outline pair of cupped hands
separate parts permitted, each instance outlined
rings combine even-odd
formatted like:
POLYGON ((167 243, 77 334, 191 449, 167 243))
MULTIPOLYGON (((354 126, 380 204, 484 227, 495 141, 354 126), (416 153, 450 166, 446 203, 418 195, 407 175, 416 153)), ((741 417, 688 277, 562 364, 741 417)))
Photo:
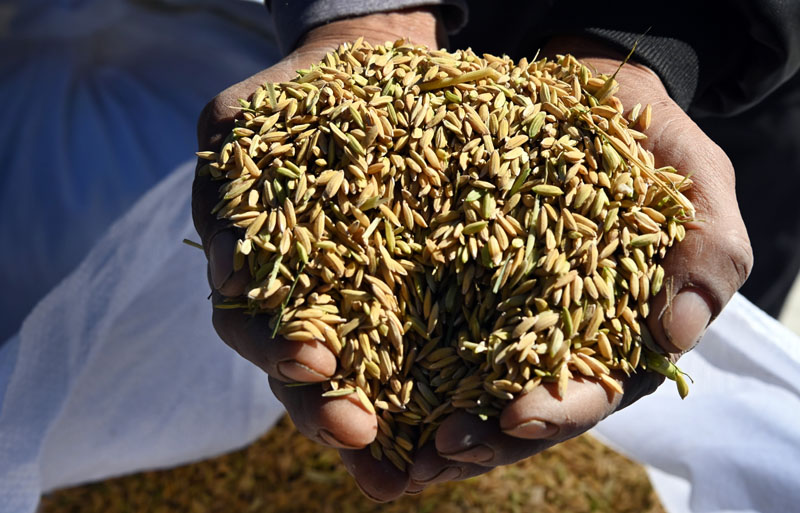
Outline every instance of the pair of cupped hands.
MULTIPOLYGON (((464 479, 525 458, 587 431, 605 417, 655 390, 664 378, 648 371, 619 378, 625 394, 610 394, 599 383, 575 378, 561 400, 548 385, 538 387, 508 404, 499 417, 482 420, 465 412, 452 413, 440 426, 434 438, 414 454, 414 463, 403 473, 386 460, 377 462, 366 447, 377 433, 377 419, 353 397, 323 398, 319 386, 290 387, 291 382, 324 382, 336 371, 337 361, 324 344, 272 339, 267 317, 251 317, 238 310, 213 309, 213 325, 224 342, 267 373, 272 390, 285 407, 297 428, 306 436, 322 444, 339 449, 344 464, 367 496, 378 501, 389 501, 403 494, 418 493, 433 483, 464 479)), ((724 152, 671 100, 658 76, 644 66, 629 61, 615 76, 621 87, 617 95, 627 109, 638 103, 652 105, 652 120, 644 146, 654 154, 657 167, 669 164, 683 173, 692 172, 693 187, 686 194, 695 206, 697 221, 688 223, 686 240, 670 250, 663 265, 673 285, 652 299, 647 325, 657 343, 675 359, 697 343, 707 327, 745 280, 753 264, 749 240, 736 202, 733 167, 724 152)), ((363 37, 374 45, 403 38, 433 48, 446 46, 441 25, 434 12, 423 9, 376 14, 333 22, 310 31, 292 53, 273 66, 219 93, 201 113, 198 129, 199 149, 217 151, 233 126, 239 98, 249 98, 259 85, 295 79, 297 70, 309 67, 341 43, 363 37)), ((210 214, 218 199, 218 184, 205 177, 196 177, 193 189, 193 218, 209 260, 208 272, 215 302, 241 295, 250 279, 247 268, 233 272, 233 249, 238 236, 233 229, 210 214)), ((553 39, 545 49, 546 55, 571 53, 599 72, 612 74, 625 57, 591 40, 566 37, 553 39)))

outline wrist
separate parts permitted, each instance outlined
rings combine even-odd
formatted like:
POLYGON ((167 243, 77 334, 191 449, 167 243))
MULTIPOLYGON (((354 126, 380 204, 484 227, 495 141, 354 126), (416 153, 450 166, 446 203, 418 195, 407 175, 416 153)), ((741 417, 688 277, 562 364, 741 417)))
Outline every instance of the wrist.
POLYGON ((415 8, 404 10, 370 14, 358 17, 338 20, 316 27, 305 34, 301 39, 295 51, 306 52, 329 51, 344 42, 351 42, 361 37, 366 41, 375 45, 406 38, 412 43, 424 45, 430 48, 446 47, 447 41, 443 24, 435 8, 415 8))
MULTIPOLYGON (((560 54, 571 54, 589 67, 595 73, 613 75, 628 55, 596 38, 576 35, 562 35, 551 38, 543 49, 543 55, 550 57, 560 54)), ((665 86, 658 75, 649 67, 637 61, 634 54, 625 64, 617 77, 618 81, 623 76, 640 86, 648 86, 652 91, 663 92, 663 95, 668 96, 665 86)))

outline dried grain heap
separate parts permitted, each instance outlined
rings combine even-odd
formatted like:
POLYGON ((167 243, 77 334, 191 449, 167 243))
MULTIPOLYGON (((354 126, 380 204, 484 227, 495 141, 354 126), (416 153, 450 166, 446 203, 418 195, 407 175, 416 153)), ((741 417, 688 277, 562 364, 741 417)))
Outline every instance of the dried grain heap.
POLYGON ((222 307, 244 308, 269 318, 277 338, 322 341, 339 359, 338 373, 324 384, 326 397, 356 393, 366 409, 376 411, 380 430, 371 452, 403 468, 446 415, 458 408, 484 416, 497 415, 505 403, 545 382, 555 382, 562 396, 572 375, 594 378, 611 390, 621 390, 611 371, 629 374, 648 365, 670 373, 665 359, 643 347, 641 321, 648 313, 648 300, 664 286, 664 270, 658 263, 669 246, 685 237, 684 221, 694 214, 690 203, 681 193, 691 182, 670 168, 655 169, 652 155, 641 147, 651 108, 634 108, 625 118, 611 78, 595 76, 572 56, 521 62, 467 51, 433 51, 401 41, 374 47, 360 40, 340 48, 290 82, 267 85, 242 104, 243 116, 218 153, 199 153, 210 162, 200 170, 221 180, 221 199, 213 213, 242 229, 234 265, 248 267, 253 277, 247 296, 222 307))

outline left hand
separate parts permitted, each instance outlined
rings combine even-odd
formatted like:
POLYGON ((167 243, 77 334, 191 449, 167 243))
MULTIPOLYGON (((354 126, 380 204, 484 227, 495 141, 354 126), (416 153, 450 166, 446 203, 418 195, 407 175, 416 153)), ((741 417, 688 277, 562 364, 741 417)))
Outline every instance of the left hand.
MULTIPOLYGON (((669 250, 663 266, 674 287, 666 287, 650 301, 651 312, 646 323, 657 343, 675 360, 697 343, 710 323, 744 282, 752 267, 752 251, 736 200, 733 168, 728 158, 671 99, 657 75, 645 66, 628 61, 616 76, 621 88, 616 95, 628 109, 637 103, 652 105, 652 121, 643 146, 654 154, 656 166, 672 165, 682 173, 692 173, 693 186, 685 195, 695 204, 697 222, 686 223, 686 239, 669 250)), ((608 393, 599 383, 579 378, 573 379, 564 398, 560 400, 552 385, 541 386, 509 403, 499 417, 485 421, 465 412, 454 413, 441 424, 435 440, 435 450, 422 450, 410 472, 411 480, 407 491, 417 491, 432 483, 457 478, 463 478, 524 459, 556 444, 584 433, 610 414, 653 392, 665 379, 654 372, 640 372, 628 378, 618 377, 625 394, 608 393)), ((572 53, 597 72, 612 75, 625 57, 593 41, 574 38, 558 38, 545 49, 545 55, 572 53)))

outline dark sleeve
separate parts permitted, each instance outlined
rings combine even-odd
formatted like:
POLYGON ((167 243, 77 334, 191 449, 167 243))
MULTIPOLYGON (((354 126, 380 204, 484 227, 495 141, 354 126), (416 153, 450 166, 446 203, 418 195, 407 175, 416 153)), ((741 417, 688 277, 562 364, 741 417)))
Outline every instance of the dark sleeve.
MULTIPOLYGON (((797 73, 800 66, 800 2, 792 0, 681 1, 643 3, 623 0, 603 9, 610 13, 591 12, 582 19, 584 33, 600 38, 624 50, 630 49, 635 41, 650 27, 648 34, 641 38, 635 57, 660 75, 672 97, 685 109, 698 116, 723 116, 737 114, 758 103, 797 73)), ((556 20, 568 14, 561 8, 556 8, 556 20)))
POLYGON ((758 103, 794 75, 800 67, 800 0, 672 0, 668 2, 648 2, 621 0, 606 5, 595 2, 540 0, 512 9, 498 8, 495 2, 452 0, 266 0, 272 12, 282 51, 292 50, 301 35, 315 26, 337 19, 370 13, 430 5, 439 6, 448 32, 457 32, 466 24, 468 2, 472 12, 470 24, 461 33, 471 33, 472 37, 453 38, 457 42, 464 40, 475 46, 498 52, 491 44, 483 45, 480 41, 507 41, 509 49, 518 40, 534 41, 559 33, 579 33, 599 38, 625 52, 639 39, 635 58, 652 68, 661 77, 673 99, 695 116, 723 116, 737 114, 758 103), (524 15, 508 15, 521 10, 524 15))
POLYGON ((265 2, 272 15, 279 46, 283 53, 287 53, 293 49, 302 35, 314 27, 334 20, 380 12, 385 12, 408 8, 430 6, 439 8, 446 28, 449 33, 456 32, 465 25, 467 17, 467 9, 466 0, 266 0, 265 2))

